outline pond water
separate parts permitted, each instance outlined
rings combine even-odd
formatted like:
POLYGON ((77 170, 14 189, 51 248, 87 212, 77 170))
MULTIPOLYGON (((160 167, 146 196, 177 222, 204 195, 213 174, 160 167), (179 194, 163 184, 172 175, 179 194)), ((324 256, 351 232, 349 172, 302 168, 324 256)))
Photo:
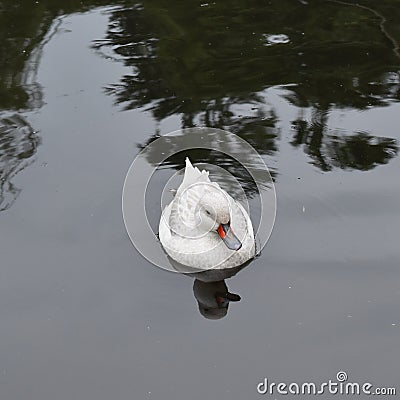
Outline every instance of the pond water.
MULTIPOLYGON (((400 73, 400 1, 269 1, 190 3, 146 1, 140 4, 100 1, 0 1, 0 386, 3 399, 57 400, 82 399, 260 399, 256 385, 266 377, 273 382, 323 382, 335 378, 338 371, 346 371, 350 382, 370 382, 377 388, 399 386, 400 290, 399 209, 400 73), (206 319, 197 302, 212 289, 187 276, 161 270, 144 259, 131 244, 122 220, 121 195, 126 172, 141 148, 168 132, 197 125, 226 129, 248 141, 261 154, 274 179, 277 197, 277 216, 272 236, 258 258, 225 282, 230 291, 241 296, 218 320, 206 319)), ((189 152, 193 162, 214 163, 235 173, 235 164, 216 150, 189 152)), ((184 165, 184 153, 171 157, 156 177, 161 185, 184 165)), ((156 221, 160 213, 158 193, 150 197, 156 221)), ((257 198, 253 185, 241 177, 247 196, 257 198)))

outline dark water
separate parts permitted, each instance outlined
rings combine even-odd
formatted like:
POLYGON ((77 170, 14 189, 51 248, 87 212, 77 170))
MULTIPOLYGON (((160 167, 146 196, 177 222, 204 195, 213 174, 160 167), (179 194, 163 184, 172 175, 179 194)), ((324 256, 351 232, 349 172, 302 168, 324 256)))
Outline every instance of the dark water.
MULTIPOLYGON (((275 382, 321 382, 334 379, 339 369, 347 372, 350 381, 370 382, 376 387, 399 387, 400 289, 399 213, 400 31, 400 1, 239 1, 226 3, 147 1, 137 5, 99 1, 13 1, 0 1, 0 392, 3 399, 212 399, 257 399, 257 384, 264 376, 275 382), (121 213, 121 193, 126 171, 137 152, 159 135, 191 126, 209 126, 230 130, 250 142, 264 156, 276 183, 278 211, 274 233, 260 257, 225 283, 230 291, 241 296, 218 321, 204 319, 195 300, 208 292, 189 277, 163 271, 151 265, 134 250, 125 231, 121 213)), ((235 173, 236 165, 216 151, 191 152, 193 162, 213 162, 235 173)), ((176 154, 158 175, 165 180, 183 165, 184 155, 176 154)), ((251 184, 242 179, 248 196, 256 195, 251 184)))

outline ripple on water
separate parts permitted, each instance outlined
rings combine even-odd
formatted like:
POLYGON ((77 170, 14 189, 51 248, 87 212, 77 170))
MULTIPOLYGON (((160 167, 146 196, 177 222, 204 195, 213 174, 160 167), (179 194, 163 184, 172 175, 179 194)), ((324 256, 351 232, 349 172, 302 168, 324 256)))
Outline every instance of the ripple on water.
POLYGON ((263 35, 263 39, 264 41, 266 46, 271 46, 277 44, 285 44, 290 42, 290 41, 289 37, 285 34, 265 34, 263 35))

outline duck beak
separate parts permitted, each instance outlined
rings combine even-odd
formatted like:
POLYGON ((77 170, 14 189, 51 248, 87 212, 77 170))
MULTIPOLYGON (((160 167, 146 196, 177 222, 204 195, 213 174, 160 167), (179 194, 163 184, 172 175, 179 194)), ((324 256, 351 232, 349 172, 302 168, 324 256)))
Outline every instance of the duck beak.
POLYGON ((228 224, 220 224, 217 230, 219 235, 225 244, 229 249, 237 251, 238 250, 242 247, 242 243, 240 241, 233 232, 228 222, 228 224))
POLYGON ((216 301, 219 307, 227 307, 230 301, 237 302, 241 300, 241 298, 239 295, 232 293, 226 292, 228 293, 216 293, 216 301))

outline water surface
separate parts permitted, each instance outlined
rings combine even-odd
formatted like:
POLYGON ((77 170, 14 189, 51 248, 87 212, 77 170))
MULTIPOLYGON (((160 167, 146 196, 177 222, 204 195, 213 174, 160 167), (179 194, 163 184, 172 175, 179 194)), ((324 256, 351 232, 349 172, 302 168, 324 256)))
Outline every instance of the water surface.
MULTIPOLYGON (((334 378, 340 369, 347 372, 351 380, 382 386, 398 386, 400 313, 399 262, 399 169, 400 61, 398 52, 400 1, 371 2, 291 1, 216 3, 181 4, 177 2, 147 1, 136 5, 98 1, 42 1, 33 4, 22 0, 0 3, 0 278, 0 381, 2 396, 8 399, 210 399, 260 398, 255 387, 263 377, 285 382, 322 381, 334 378), (278 202, 277 222, 269 243, 256 260, 225 282, 230 291, 241 296, 218 321, 206 319, 199 310, 193 278, 156 269, 135 251, 124 229, 121 211, 121 192, 126 171, 138 151, 161 134, 191 126, 210 126, 230 130, 250 142, 262 155, 274 178, 278 202)), ((254 188, 233 161, 216 151, 191 151, 192 162, 212 162, 238 174, 248 195, 257 198, 254 188)), ((160 185, 184 165, 184 153, 170 158, 156 178, 160 185)))

